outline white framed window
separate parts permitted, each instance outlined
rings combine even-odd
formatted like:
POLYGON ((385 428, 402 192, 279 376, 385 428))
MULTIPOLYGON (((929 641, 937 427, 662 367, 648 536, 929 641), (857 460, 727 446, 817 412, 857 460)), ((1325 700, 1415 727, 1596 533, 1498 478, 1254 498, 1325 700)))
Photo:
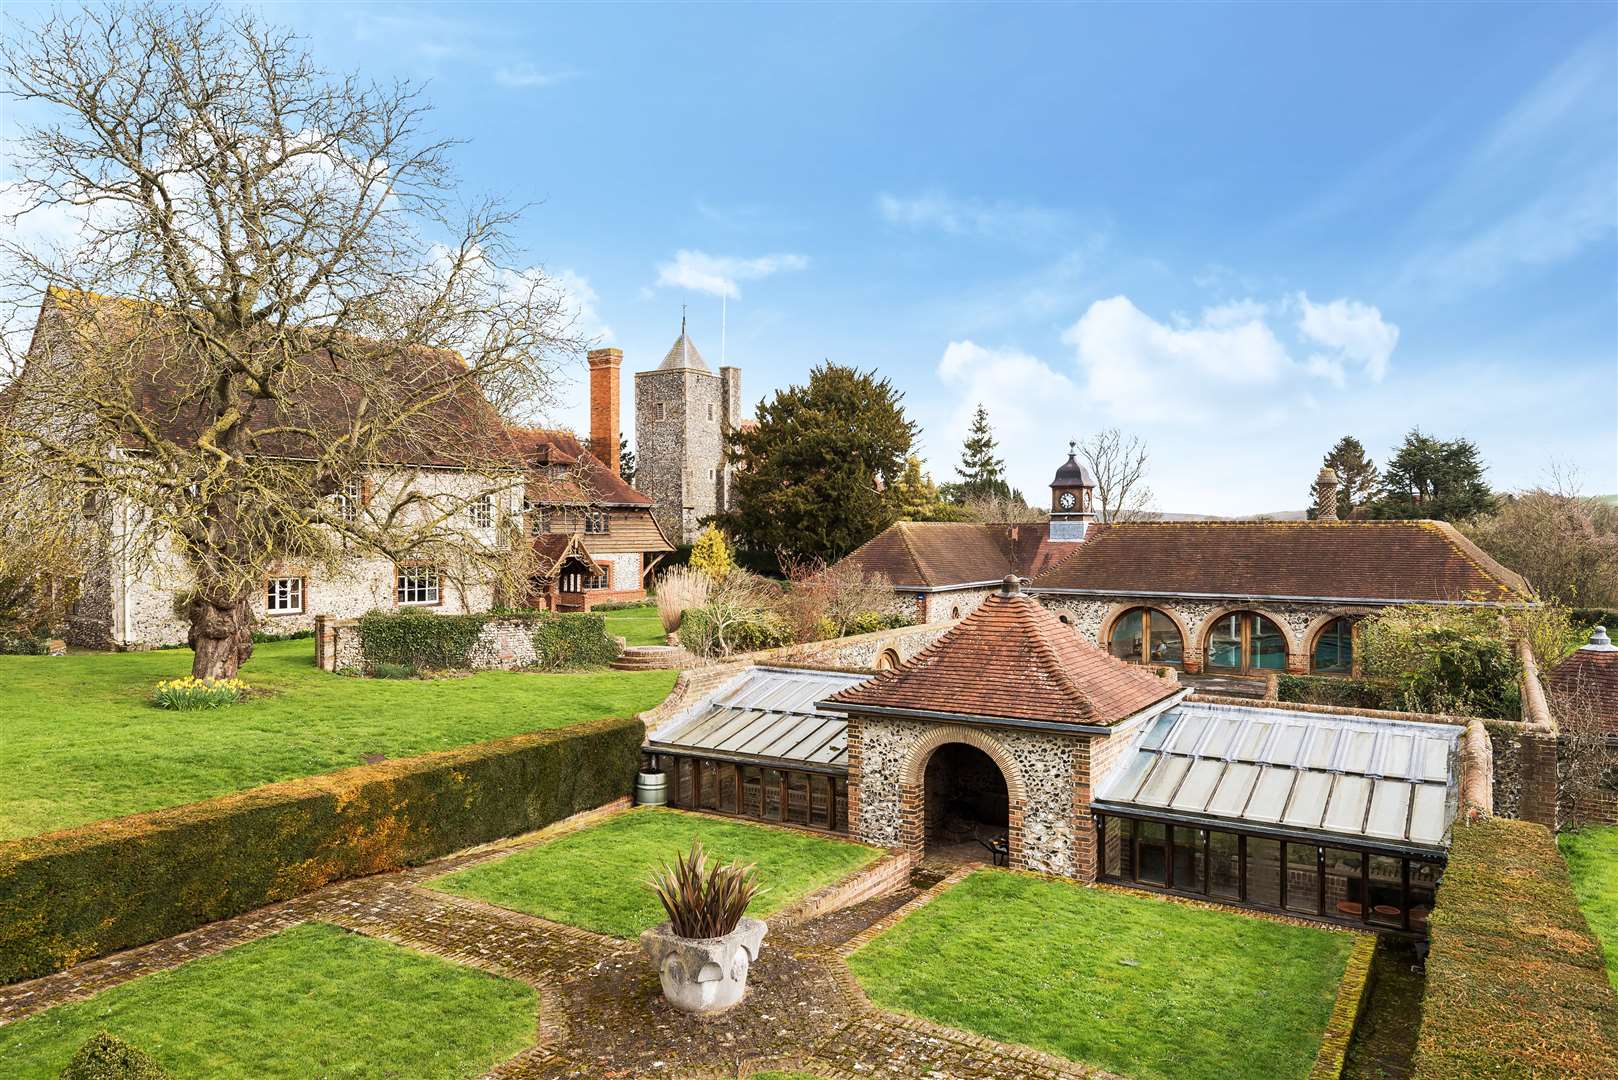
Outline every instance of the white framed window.
POLYGON ((472 526, 476 528, 491 528, 494 521, 494 498, 492 494, 483 494, 472 501, 468 508, 472 526))
POLYGON ((597 564, 596 572, 586 577, 584 583, 584 589, 589 590, 604 590, 610 588, 610 566, 606 564, 597 564))
POLYGON ((662 402, 657 402, 654 406, 654 420, 659 421, 666 420, 666 404, 662 402))
POLYGON ((357 520, 364 498, 364 484, 362 479, 352 479, 346 481, 336 496, 339 513, 344 520, 351 522, 357 520))
POLYGON ((276 615, 301 614, 304 610, 305 583, 303 577, 276 577, 267 579, 265 609, 267 614, 276 615))
POLYGON ((436 605, 441 603, 441 577, 439 569, 435 566, 416 564, 407 564, 396 567, 396 580, 395 599, 397 605, 436 605))
POLYGON ((587 509, 583 516, 583 531, 587 534, 606 534, 609 530, 608 516, 605 511, 594 509, 587 509))

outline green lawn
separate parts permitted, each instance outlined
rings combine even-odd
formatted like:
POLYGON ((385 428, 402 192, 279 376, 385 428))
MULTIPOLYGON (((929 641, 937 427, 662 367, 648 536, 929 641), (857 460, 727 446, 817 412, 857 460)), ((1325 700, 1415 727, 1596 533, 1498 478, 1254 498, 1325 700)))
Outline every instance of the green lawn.
POLYGON ((655 605, 648 604, 635 607, 600 612, 606 621, 606 633, 624 637, 630 646, 645 645, 661 645, 666 643, 666 637, 655 605))
POLYGON ((84 1001, 63 1005, 0 1028, 0 1057, 7 1080, 54 1080, 80 1044, 104 1029, 153 1056, 177 1080, 352 1080, 408 1077, 414 1080, 459 1080, 478 1076, 533 1042, 538 1005, 536 992, 526 985, 322 924, 305 925, 112 988, 84 1001))
POLYGON ((757 863, 759 881, 770 890, 756 899, 748 911, 762 918, 878 859, 881 851, 851 842, 671 810, 638 809, 493 862, 438 878, 430 884, 435 888, 605 934, 629 938, 667 918, 655 896, 643 885, 655 868, 689 848, 695 836, 721 861, 757 863))
POLYGON ((1604 947, 1609 977, 1618 990, 1618 827, 1609 826, 1585 829, 1559 836, 1559 844, 1570 871, 1583 914, 1604 947))
POLYGON ((1348 933, 1298 927, 1136 895, 1088 888, 1005 871, 985 870, 972 875, 851 956, 851 966, 872 999, 888 1007, 1013 1043, 1029 1045, 1139 1080, 1225 1080, 1230 1077, 1301 1078, 1309 1075, 1353 941, 1348 933))
POLYGON ((397 758, 605 717, 630 715, 658 703, 672 687, 675 672, 552 674, 494 672, 436 680, 374 680, 333 676, 314 667, 311 639, 257 645, 242 675, 254 688, 270 692, 235 706, 212 711, 169 712, 147 704, 155 681, 189 673, 189 649, 117 654, 78 653, 65 657, 0 656, 0 840, 196 801, 258 785, 358 765, 368 753, 397 758))

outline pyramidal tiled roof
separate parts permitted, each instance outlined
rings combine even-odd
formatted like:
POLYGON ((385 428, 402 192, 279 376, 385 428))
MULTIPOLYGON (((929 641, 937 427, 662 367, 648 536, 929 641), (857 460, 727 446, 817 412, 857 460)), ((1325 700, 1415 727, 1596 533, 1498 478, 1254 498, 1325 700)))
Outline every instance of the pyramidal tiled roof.
POLYGON ((694 369, 706 372, 710 370, 694 343, 689 337, 683 325, 681 332, 661 363, 658 370, 694 369))
POLYGON ((1145 668, 1118 660, 1087 641, 1018 587, 1017 579, 1009 576, 1000 591, 988 597, 975 611, 902 666, 827 698, 828 703, 858 713, 862 707, 999 719, 1109 727, 1181 691, 1180 685, 1145 668))
POLYGON ((1562 661, 1549 675, 1546 686, 1559 707, 1580 712, 1593 709, 1594 717, 1577 716, 1575 722, 1596 719, 1607 734, 1618 738, 1618 648, 1613 645, 1604 627, 1596 627, 1589 642, 1562 661))

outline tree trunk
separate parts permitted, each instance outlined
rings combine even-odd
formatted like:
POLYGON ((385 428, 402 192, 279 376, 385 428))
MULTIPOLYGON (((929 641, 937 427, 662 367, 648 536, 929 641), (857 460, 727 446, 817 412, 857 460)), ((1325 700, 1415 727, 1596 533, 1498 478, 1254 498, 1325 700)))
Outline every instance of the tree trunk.
POLYGON ((197 678, 217 680, 236 677, 240 666, 250 658, 253 649, 251 608, 246 596, 221 598, 209 597, 199 590, 192 598, 189 608, 190 624, 188 641, 194 652, 192 675, 197 678))

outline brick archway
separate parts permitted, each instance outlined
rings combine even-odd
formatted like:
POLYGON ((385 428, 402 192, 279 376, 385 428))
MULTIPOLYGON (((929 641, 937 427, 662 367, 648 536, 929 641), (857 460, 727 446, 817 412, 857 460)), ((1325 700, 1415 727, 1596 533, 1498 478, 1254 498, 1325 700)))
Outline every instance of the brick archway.
POLYGON ((1359 654, 1360 624, 1366 616, 1374 613, 1375 609, 1359 607, 1336 607, 1328 610, 1311 621, 1302 634, 1301 666, 1303 671, 1313 672, 1314 655, 1318 638, 1327 627, 1341 617, 1350 619, 1353 625, 1353 638, 1354 648, 1351 675, 1359 676, 1361 659, 1359 654))
POLYGON ((1027 799, 1027 789, 1020 770, 1009 753, 994 737, 978 729, 958 724, 940 724, 926 732, 908 751, 900 776, 901 848, 918 856, 924 853, 926 845, 926 771, 928 763, 940 748, 953 744, 968 745, 983 752, 998 768, 1005 782, 1009 806, 1007 834, 1010 868, 1025 868, 1022 829, 1027 799))

